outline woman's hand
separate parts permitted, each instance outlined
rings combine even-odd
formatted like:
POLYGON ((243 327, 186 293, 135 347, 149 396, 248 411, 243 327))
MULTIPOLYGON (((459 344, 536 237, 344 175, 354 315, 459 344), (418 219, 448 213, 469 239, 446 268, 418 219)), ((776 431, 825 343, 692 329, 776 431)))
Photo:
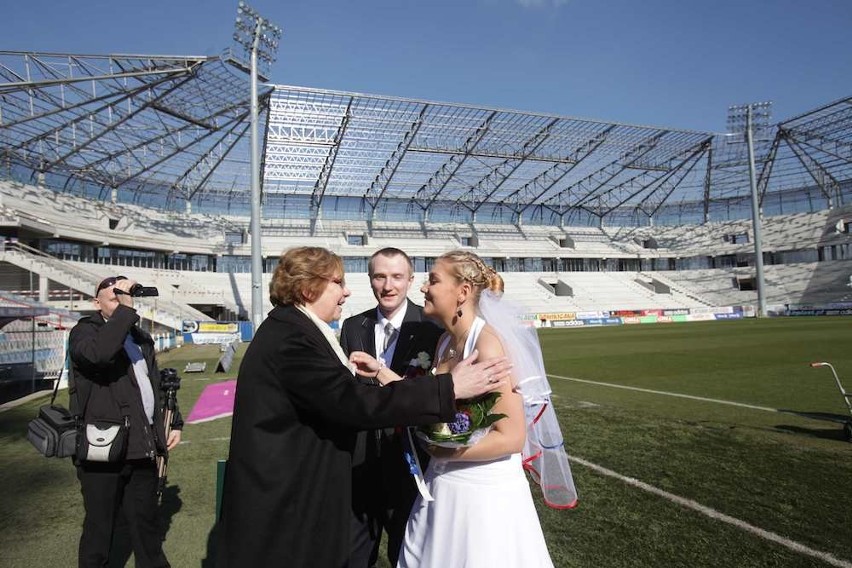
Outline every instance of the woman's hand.
POLYGON ((512 366, 507 357, 503 356, 493 357, 477 362, 479 355, 479 348, 473 350, 467 358, 461 361, 450 371, 453 381, 455 397, 458 400, 470 399, 504 387, 509 379, 512 366))
POLYGON ((401 380, 401 377, 385 366, 384 362, 377 359, 364 352, 356 351, 350 354, 349 359, 359 374, 378 381, 383 386, 394 381, 401 380))
POLYGON ((370 377, 374 377, 380 368, 380 363, 377 359, 366 353, 361 351, 355 351, 350 354, 349 359, 350 363, 352 363, 359 374, 370 377))

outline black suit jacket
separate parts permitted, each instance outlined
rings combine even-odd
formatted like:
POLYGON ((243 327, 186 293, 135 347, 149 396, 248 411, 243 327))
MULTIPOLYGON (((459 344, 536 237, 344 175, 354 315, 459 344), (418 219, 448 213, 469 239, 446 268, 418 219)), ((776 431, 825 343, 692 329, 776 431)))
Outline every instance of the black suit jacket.
MULTIPOLYGON (((405 508, 404 519, 416 495, 416 487, 402 453, 401 442, 391 429, 358 433, 353 453, 353 485, 356 490, 353 496, 353 510, 356 515, 368 514, 373 516, 399 508, 405 508)), ((441 327, 424 317, 422 307, 408 300, 407 310, 402 323, 390 368, 399 375, 405 375, 409 368, 410 361, 424 351, 432 361, 438 340, 443 332, 441 327)), ((347 354, 353 351, 363 351, 375 357, 375 326, 377 322, 377 309, 373 308, 343 321, 341 332, 341 345, 347 354)), ((428 456, 423 452, 420 457, 423 464, 427 462, 428 456)), ((366 384, 375 384, 370 379, 360 378, 366 384)), ((418 369, 419 373, 427 374, 429 369, 418 369)))
POLYGON ((257 331, 243 359, 238 376, 228 463, 224 485, 218 565, 232 567, 271 566, 339 568, 347 563, 350 548, 351 482, 351 446, 355 430, 402 424, 425 424, 451 420, 455 411, 451 375, 440 375, 436 381, 399 381, 383 388, 368 387, 355 381, 314 323, 294 306, 275 307, 257 331))
MULTIPOLYGON (((426 352, 432 359, 438 339, 444 330, 439 326, 424 317, 422 307, 408 300, 407 309, 399 333, 393 359, 389 366, 396 374, 403 375, 408 369, 408 363, 421 352, 426 352)), ((355 316, 346 319, 342 326, 340 340, 344 351, 348 354, 354 351, 363 351, 375 357, 375 326, 377 322, 377 309, 373 308, 355 316)))

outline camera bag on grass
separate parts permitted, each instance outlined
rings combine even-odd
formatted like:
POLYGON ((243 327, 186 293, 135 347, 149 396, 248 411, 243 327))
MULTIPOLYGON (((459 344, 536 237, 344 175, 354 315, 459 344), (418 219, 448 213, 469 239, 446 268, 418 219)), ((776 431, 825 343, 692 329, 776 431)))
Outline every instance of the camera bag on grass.
POLYGON ((50 404, 40 407, 38 417, 28 423, 27 436, 28 441, 45 457, 54 457, 63 458, 75 455, 77 443, 77 422, 75 418, 66 408, 55 404, 61 374, 55 382, 50 404))
MULTIPOLYGON (((127 450, 129 431, 129 403, 123 401, 117 401, 121 409, 122 419, 118 421, 106 419, 93 419, 82 422, 78 441, 76 457, 80 461, 103 462, 116 462, 124 460, 127 450)), ((114 382, 109 387, 111 395, 115 401, 114 382)))
POLYGON ((27 438, 30 442, 43 456, 63 458, 73 456, 76 450, 77 442, 77 429, 75 416, 74 418, 66 408, 52 404, 40 407, 38 417, 28 423, 27 438))

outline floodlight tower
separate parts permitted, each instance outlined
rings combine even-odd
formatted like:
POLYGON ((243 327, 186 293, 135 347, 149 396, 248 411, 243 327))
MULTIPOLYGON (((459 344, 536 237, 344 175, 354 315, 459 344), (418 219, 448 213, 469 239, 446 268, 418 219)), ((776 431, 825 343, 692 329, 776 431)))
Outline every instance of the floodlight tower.
POLYGON ((755 131, 761 134, 768 132, 771 112, 771 101, 729 107, 728 124, 730 133, 736 135, 744 133, 748 156, 754 242, 756 277, 756 284, 758 296, 758 317, 765 317, 767 312, 766 303, 761 226, 760 207, 755 169, 754 148, 754 135, 755 131))
POLYGON ((250 157, 251 179, 251 218, 250 222, 251 244, 252 321, 255 332, 263 319, 263 299, 262 288, 263 262, 261 242, 261 205, 260 164, 258 134, 258 59, 267 71, 275 60, 282 29, 260 15, 244 2, 240 1, 238 5, 238 14, 235 23, 234 41, 246 52, 250 61, 250 157))

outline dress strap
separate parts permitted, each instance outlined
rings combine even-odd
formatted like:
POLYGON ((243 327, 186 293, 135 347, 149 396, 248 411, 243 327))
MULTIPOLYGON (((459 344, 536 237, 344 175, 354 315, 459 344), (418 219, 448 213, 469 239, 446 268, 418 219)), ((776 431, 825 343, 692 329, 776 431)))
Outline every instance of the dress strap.
POLYGON ((463 359, 464 358, 468 357, 475 347, 479 335, 486 323, 482 317, 477 316, 472 323, 468 337, 465 343, 463 359))

